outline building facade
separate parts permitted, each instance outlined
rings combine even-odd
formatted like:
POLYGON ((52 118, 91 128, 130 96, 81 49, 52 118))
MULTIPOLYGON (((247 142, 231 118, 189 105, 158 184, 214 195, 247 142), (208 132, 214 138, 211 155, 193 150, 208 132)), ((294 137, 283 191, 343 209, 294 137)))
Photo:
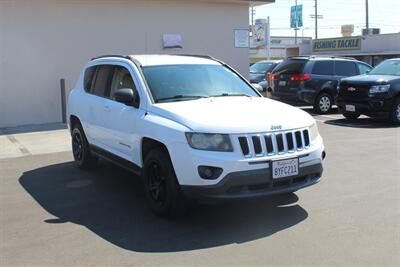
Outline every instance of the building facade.
POLYGON ((361 36, 357 36, 334 38, 313 40, 310 44, 302 44, 300 47, 300 55, 328 55, 352 57, 365 62, 373 66, 377 65, 383 60, 390 58, 400 57, 400 33, 394 33, 392 34, 374 34, 361 36))
POLYGON ((65 79, 67 92, 73 87, 85 63, 93 57, 106 54, 126 54, 165 53, 202 54, 211 55, 228 63, 245 75, 248 76, 248 48, 235 45, 236 30, 248 30, 249 15, 248 6, 274 2, 274 0, 253 1, 239 0, 162 0, 84 0, 80 1, 66 0, 2 0, 0 4, 0 128, 21 125, 60 122, 62 117, 61 108, 60 79, 65 79), (182 48, 164 48, 163 37, 167 34, 181 38, 182 48))
POLYGON ((298 56, 300 52, 300 45, 310 45, 312 38, 310 37, 300 37, 296 38, 291 36, 270 36, 270 49, 268 52, 266 46, 264 45, 257 47, 252 47, 250 50, 250 62, 253 63, 270 58, 274 60, 279 59, 284 59, 288 57, 294 56, 298 56))

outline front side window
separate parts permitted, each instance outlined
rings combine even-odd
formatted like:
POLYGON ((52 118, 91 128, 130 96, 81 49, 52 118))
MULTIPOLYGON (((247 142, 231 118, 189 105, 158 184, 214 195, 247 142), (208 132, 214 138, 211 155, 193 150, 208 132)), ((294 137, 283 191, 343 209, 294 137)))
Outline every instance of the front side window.
POLYGON ((334 66, 333 61, 324 61, 320 60, 322 61, 315 61, 314 64, 312 72, 312 74, 321 75, 333 75, 334 71, 334 66))
POLYGON ((114 70, 114 72, 111 84, 111 91, 110 95, 113 99, 114 92, 120 89, 136 89, 136 87, 134 83, 131 75, 129 71, 129 70, 124 67, 120 66, 116 66, 114 70))
POLYGON ((360 74, 364 74, 370 71, 371 69, 372 68, 364 64, 358 64, 359 72, 360 74))
POLYGON ((204 97, 231 96, 245 95, 248 96, 259 97, 255 90, 240 78, 239 76, 229 69, 221 65, 198 65, 192 64, 184 65, 173 65, 153 66, 143 67, 143 72, 149 86, 151 92, 156 103, 197 99, 204 97))
POLYGON ((97 69, 96 80, 94 86, 94 88, 90 91, 95 95, 104 97, 109 95, 110 82, 111 76, 113 72, 113 66, 111 65, 99 65, 97 69))
POLYGON ((387 60, 381 63, 371 70, 370 74, 381 75, 393 75, 400 76, 400 60, 387 60))
POLYGON ((358 74, 357 68, 355 63, 350 61, 336 61, 335 64, 335 69, 336 75, 341 76, 354 76, 358 74))

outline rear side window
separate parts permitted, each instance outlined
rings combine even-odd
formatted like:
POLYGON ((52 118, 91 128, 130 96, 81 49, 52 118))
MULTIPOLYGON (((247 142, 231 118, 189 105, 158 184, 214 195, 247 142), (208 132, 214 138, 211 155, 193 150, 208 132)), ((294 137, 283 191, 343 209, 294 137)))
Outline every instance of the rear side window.
POLYGON ((110 85, 114 67, 111 65, 101 65, 97 67, 96 80, 93 89, 90 91, 95 95, 100 96, 104 96, 108 97, 110 93, 110 85))
POLYGON ((290 60, 286 60, 282 62, 274 69, 273 70, 274 73, 279 74, 298 74, 302 73, 304 67, 307 61, 305 60, 298 60, 292 59, 290 60))
POLYGON ((331 59, 331 61, 315 61, 314 64, 312 72, 312 74, 321 75, 333 75, 334 71, 334 63, 331 59))
POLYGON ((358 72, 357 67, 355 62, 347 61, 336 61, 335 64, 335 69, 336 75, 341 76, 354 76, 358 74, 358 72))
POLYGON ((371 70, 371 67, 368 66, 363 64, 358 64, 359 72, 360 74, 364 74, 371 70))
POLYGON ((96 66, 93 66, 86 69, 84 75, 84 90, 88 92, 90 91, 92 86, 93 80, 94 75, 96 70, 96 66))

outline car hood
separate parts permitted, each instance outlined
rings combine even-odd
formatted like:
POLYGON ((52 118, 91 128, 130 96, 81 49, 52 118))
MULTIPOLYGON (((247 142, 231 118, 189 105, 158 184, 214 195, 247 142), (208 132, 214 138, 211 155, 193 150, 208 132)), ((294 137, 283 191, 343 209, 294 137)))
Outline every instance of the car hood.
POLYGON ((372 75, 374 74, 369 75, 363 74, 365 75, 360 75, 346 78, 342 79, 341 82, 353 84, 381 84, 390 82, 390 81, 399 79, 399 76, 385 75, 372 75))
POLYGON ((299 109, 289 105, 262 97, 217 97, 215 98, 205 98, 196 100, 155 104, 151 106, 150 112, 179 123, 185 126, 195 132, 212 133, 227 133, 232 134, 268 132, 277 127, 282 127, 283 130, 295 129, 312 125, 315 121, 309 114, 299 109))
POLYGON ((259 73, 251 73, 250 76, 250 82, 253 83, 258 83, 265 79, 265 74, 259 73))

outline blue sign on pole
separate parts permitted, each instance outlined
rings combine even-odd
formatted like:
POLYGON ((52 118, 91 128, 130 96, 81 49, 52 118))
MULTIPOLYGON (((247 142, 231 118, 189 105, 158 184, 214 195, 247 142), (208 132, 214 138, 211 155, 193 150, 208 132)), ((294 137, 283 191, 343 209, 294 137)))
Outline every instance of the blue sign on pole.
POLYGON ((303 9, 303 5, 295 5, 297 6, 292 6, 291 9, 290 27, 293 28, 297 29, 298 28, 303 27, 303 9))

